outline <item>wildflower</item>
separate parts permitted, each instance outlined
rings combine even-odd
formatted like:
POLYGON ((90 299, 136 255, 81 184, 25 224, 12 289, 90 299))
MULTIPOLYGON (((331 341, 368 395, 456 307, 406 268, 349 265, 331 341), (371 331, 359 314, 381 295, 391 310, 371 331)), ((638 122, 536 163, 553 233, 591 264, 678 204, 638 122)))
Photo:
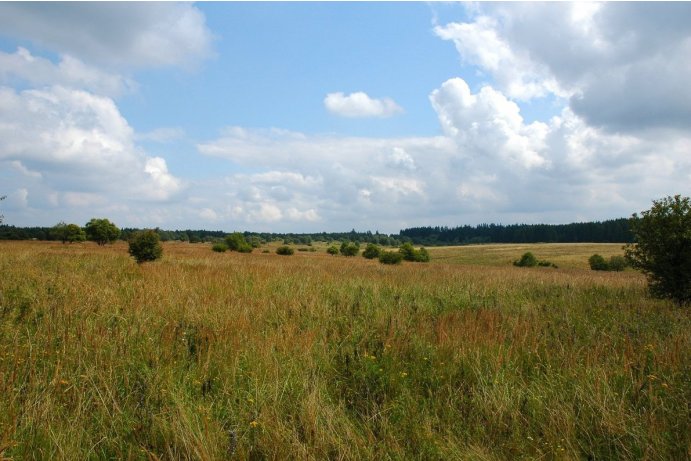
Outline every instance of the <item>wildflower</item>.
POLYGON ((407 377, 408 373, 406 372, 402 372, 401 371, 400 376, 403 378, 407 377))
POLYGON ((251 428, 256 428, 259 424, 256 420, 252 420, 254 421, 251 421, 249 425, 250 425, 251 428))
POLYGON ((655 379, 659 379, 653 374, 649 374, 648 376, 647 374, 647 378, 652 381, 657 380, 655 379))
POLYGON ((663 383, 660 385, 664 388, 668 388, 669 387, 667 383, 663 383))

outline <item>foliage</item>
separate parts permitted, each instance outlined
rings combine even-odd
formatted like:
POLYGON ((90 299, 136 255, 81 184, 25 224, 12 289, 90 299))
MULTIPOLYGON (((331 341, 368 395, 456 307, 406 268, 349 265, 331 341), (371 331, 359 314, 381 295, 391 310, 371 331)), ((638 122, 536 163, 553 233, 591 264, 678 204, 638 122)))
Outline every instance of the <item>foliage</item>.
POLYGON ((377 245, 372 243, 368 243, 362 255, 362 256, 368 259, 373 259, 378 258, 381 253, 381 248, 377 245))
POLYGON ((276 250, 276 254, 281 255, 293 255, 294 253, 294 249, 289 246, 285 245, 283 246, 279 246, 276 250))
POLYGON ((348 241, 343 241, 340 247, 340 253, 345 256, 356 256, 359 252, 360 247, 359 243, 352 242, 348 241))
POLYGON ((114 224, 107 219, 103 218, 102 219, 92 218, 85 226, 85 230, 86 236, 89 240, 94 241, 99 245, 104 245, 108 243, 111 243, 119 237, 120 231, 114 224))
POLYGON ((86 240, 86 233, 81 227, 75 224, 67 224, 63 222, 60 222, 51 229, 51 236, 53 239, 61 241, 64 245, 66 243, 82 242, 86 240))
POLYGON ((218 242, 212 245, 212 251, 222 253, 227 251, 228 250, 228 246, 224 243, 220 242, 218 242))
POLYGON ((328 247, 326 251, 328 254, 335 255, 339 254, 339 250, 338 246, 334 245, 332 245, 328 247))
POLYGON ((400 264, 403 259, 403 255, 398 251, 382 251, 378 257, 379 261, 383 264, 387 264, 391 265, 396 264, 400 264))
POLYGON ((681 305, 691 302, 691 199, 678 195, 653 202, 651 209, 642 212, 640 217, 635 213, 629 222, 637 243, 625 246, 626 258, 632 267, 640 270, 647 275, 651 294, 655 297, 672 300, 681 305))
POLYGON ((519 267, 533 267, 537 266, 538 262, 537 258, 536 258, 532 252, 525 252, 520 259, 513 262, 513 265, 519 267))
POLYGON ((624 270, 627 265, 626 257, 620 256, 615 255, 610 257, 608 265, 610 271, 615 271, 619 272, 624 270))
POLYGON ((609 270, 609 266, 606 260, 602 256, 598 254, 594 254, 588 259, 591 270, 605 271, 609 270))
POLYGON ((135 258, 138 263, 153 261, 161 258, 163 251, 158 233, 153 230, 144 230, 136 233, 131 236, 129 242, 129 254, 135 258))
POLYGON ((399 247, 399 253, 401 253, 403 259, 407 261, 418 262, 428 262, 430 258, 427 250, 423 247, 418 250, 417 251, 414 247, 410 242, 406 242, 399 247))
POLYGON ((235 251, 243 253, 251 253, 253 249, 252 244, 248 243, 242 233, 236 232, 225 237, 225 241, 227 246, 230 251, 235 251))
MULTIPOLYGON (((3 223, 4 217, 1 213, 0 216, 0 226, 3 223)), ((7 196, 0 196, 0 201, 3 201, 6 197, 7 196)))

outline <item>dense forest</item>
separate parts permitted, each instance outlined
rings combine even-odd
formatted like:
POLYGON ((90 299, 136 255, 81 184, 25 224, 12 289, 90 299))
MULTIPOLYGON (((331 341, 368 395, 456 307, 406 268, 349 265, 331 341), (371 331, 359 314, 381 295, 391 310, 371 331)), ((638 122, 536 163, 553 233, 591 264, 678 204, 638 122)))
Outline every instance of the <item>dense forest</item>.
POLYGON ((589 222, 554 225, 542 224, 514 224, 510 225, 482 224, 477 226, 445 227, 421 227, 405 229, 400 231, 400 239, 410 239, 413 243, 428 245, 456 245, 486 243, 574 243, 581 242, 604 243, 628 243, 633 241, 633 237, 629 230, 629 219, 623 218, 598 222, 589 222))
MULTIPOLYGON (((624 218, 599 222, 590 222, 555 225, 541 224, 515 224, 509 225, 483 224, 476 226, 442 227, 419 227, 400 230, 399 234, 385 234, 354 231, 339 233, 261 233, 243 232, 247 239, 256 238, 263 242, 281 241, 287 244, 310 244, 314 241, 328 242, 349 240, 364 243, 375 243, 386 246, 396 246, 404 242, 430 246, 441 245, 459 245, 485 243, 533 243, 542 242, 565 243, 585 242, 602 243, 623 243, 633 241, 629 228, 628 219, 624 218)), ((60 240, 52 227, 20 227, 0 225, 0 240, 60 240)), ((162 241, 184 241, 193 243, 220 241, 227 233, 223 231, 195 230, 157 230, 162 241)), ((121 232, 120 238, 125 240, 138 229, 124 228, 121 232)))

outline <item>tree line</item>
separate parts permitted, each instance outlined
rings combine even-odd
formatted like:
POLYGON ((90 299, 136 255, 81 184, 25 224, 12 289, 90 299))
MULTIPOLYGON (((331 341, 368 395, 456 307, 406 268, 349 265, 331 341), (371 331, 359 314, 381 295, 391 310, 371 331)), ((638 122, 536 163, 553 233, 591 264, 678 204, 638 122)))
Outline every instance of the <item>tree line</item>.
POLYGON ((510 225, 492 224, 483 224, 476 226, 442 227, 417 227, 400 230, 400 239, 408 239, 414 243, 430 246, 439 245, 457 245, 487 243, 577 243, 581 242, 596 243, 628 243, 633 242, 633 236, 631 232, 628 219, 622 218, 612 220, 553 225, 547 224, 514 224, 510 225))
MULTIPOLYGON (((547 224, 481 224, 477 226, 441 227, 417 227, 404 229, 398 234, 385 234, 371 231, 359 232, 353 229, 349 232, 293 233, 270 233, 240 232, 248 242, 257 240, 261 242, 281 241, 286 244, 310 245, 313 241, 330 242, 352 241, 365 244, 370 243, 385 246, 399 246, 404 243, 429 246, 478 244, 485 243, 575 243, 581 242, 598 243, 629 243, 633 241, 628 219, 623 218, 598 222, 589 222, 553 225, 547 224)), ((45 240, 64 241, 64 222, 52 227, 19 227, 8 225, 0 225, 0 240, 45 240)), ((169 230, 155 229, 161 241, 181 241, 194 243, 222 241, 228 233, 220 230, 169 230)), ((134 228, 122 228, 118 238, 127 241, 132 234, 141 230, 134 228)))

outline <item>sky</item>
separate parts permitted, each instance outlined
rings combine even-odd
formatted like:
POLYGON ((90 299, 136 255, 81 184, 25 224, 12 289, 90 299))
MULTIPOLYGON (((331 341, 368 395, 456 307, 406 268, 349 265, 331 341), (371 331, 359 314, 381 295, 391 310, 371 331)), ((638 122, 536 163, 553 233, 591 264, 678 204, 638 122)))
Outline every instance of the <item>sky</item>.
POLYGON ((51 226, 61 221, 82 225, 94 217, 106 217, 120 227, 272 232, 375 231, 394 233, 405 227, 491 223, 563 223, 620 218, 649 208, 653 200, 676 194, 691 195, 691 3, 329 3, 0 3, 0 195, 8 196, 0 205, 6 225, 51 226))

